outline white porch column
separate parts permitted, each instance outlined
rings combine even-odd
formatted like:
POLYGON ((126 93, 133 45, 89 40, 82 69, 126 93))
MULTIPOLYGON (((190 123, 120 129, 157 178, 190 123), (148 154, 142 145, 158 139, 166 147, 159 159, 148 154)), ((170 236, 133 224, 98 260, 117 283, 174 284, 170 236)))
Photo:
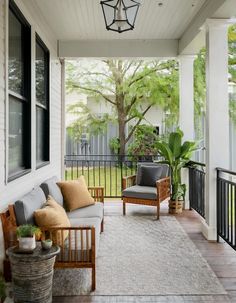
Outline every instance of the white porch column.
MULTIPOLYGON (((180 99, 179 104, 179 123, 180 129, 184 132, 184 136, 183 141, 187 140, 192 141, 194 140, 194 76, 193 71, 194 73, 193 65, 195 57, 190 55, 184 55, 179 57, 179 95, 180 99)), ((185 209, 189 209, 189 180, 188 169, 183 169, 181 174, 182 182, 187 185, 185 199, 185 209)))
POLYGON ((193 68, 194 56, 187 55, 179 56, 179 88, 180 100, 179 107, 180 105, 179 112, 179 124, 180 128, 184 133, 184 140, 194 140, 194 81, 193 68))
POLYGON ((217 239, 216 202, 216 167, 223 167, 227 169, 229 168, 229 124, 228 101, 228 44, 227 25, 224 20, 208 19, 206 26, 206 48, 207 52, 206 57, 206 76, 207 96, 206 119, 206 195, 205 210, 206 220, 202 226, 202 231, 206 238, 213 241, 217 239))

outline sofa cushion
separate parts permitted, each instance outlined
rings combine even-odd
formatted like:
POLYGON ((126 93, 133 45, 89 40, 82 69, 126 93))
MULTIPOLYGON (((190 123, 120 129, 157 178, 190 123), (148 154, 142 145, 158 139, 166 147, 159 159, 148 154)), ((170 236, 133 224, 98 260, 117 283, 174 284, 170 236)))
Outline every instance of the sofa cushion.
POLYGON ((167 164, 163 164, 152 162, 139 162, 137 165, 136 182, 136 184, 140 184, 141 174, 141 166, 151 166, 158 167, 156 166, 162 167, 162 172, 160 178, 164 178, 170 175, 169 169, 169 165, 167 164))
MULTIPOLYGON (((95 232, 96 250, 96 257, 98 252, 99 246, 100 237, 101 227, 101 219, 99 218, 70 218, 70 222, 72 227, 85 227, 90 226, 88 227, 94 226, 95 228, 95 232)), ((77 232, 77 244, 78 250, 81 250, 81 236, 80 232, 77 232)), ((85 250, 86 246, 86 231, 83 231, 83 247, 85 250)), ((71 240, 71 246, 72 248, 75 247, 75 236, 73 232, 73 236, 71 240)), ((69 244, 69 240, 67 237, 66 243, 69 244)), ((90 241, 89 241, 89 249, 91 249, 90 241)))
POLYGON ((96 202, 95 204, 85 207, 69 212, 67 212, 69 219, 74 218, 88 218, 97 217, 101 219, 103 219, 104 213, 104 204, 100 202, 96 202))
POLYGON ((34 211, 37 209, 41 208, 44 203, 47 200, 43 191, 40 187, 37 187, 27 194, 25 195, 17 201, 15 202, 14 207, 17 223, 17 225, 30 224, 35 224, 34 217, 34 211))
POLYGON ((123 190, 123 192, 122 193, 124 197, 138 198, 143 199, 152 200, 157 199, 157 191, 156 187, 142 186, 136 185, 123 190))
POLYGON ((63 206, 63 197, 61 191, 59 187, 56 183, 59 181, 57 177, 55 176, 51 178, 44 181, 40 186, 44 192, 45 196, 48 197, 48 195, 52 196, 59 204, 63 206))
POLYGON ((156 181, 160 179, 162 174, 162 169, 164 169, 160 166, 146 166, 142 165, 141 167, 140 165, 140 183, 136 185, 145 186, 157 187, 156 186, 156 181))
MULTIPOLYGON (((59 204, 49 195, 46 202, 41 209, 39 209, 35 210, 34 215, 36 224, 40 227, 45 228, 69 227, 71 226, 71 224, 69 220, 63 207, 59 204)), ((63 232, 63 240, 62 237, 61 231, 56 231, 56 233, 53 233, 53 237, 52 240, 58 244, 62 244, 64 238, 65 240, 68 235, 68 231, 67 230, 63 232)))
POLYGON ((72 211, 76 209, 84 207, 89 205, 93 205, 95 203, 94 199, 91 195, 87 188, 86 182, 85 181, 84 176, 80 176, 78 180, 70 181, 64 181, 56 183, 59 185, 64 199, 65 205, 67 211, 72 211))

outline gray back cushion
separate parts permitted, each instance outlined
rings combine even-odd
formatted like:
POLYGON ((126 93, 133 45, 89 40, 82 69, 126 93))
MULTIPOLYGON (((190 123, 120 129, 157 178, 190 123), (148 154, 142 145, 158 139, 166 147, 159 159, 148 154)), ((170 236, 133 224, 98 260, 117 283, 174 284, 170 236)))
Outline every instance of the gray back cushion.
POLYGON ((156 181, 160 179, 161 179, 162 172, 163 168, 160 166, 147 166, 141 165, 140 168, 140 175, 141 175, 140 179, 140 183, 136 185, 144 186, 148 186, 155 187, 156 185, 156 181))
POLYGON ((141 162, 137 163, 137 169, 136 180, 136 184, 140 184, 141 178, 141 172, 140 167, 143 166, 153 166, 158 167, 156 166, 162 167, 162 171, 161 176, 160 178, 164 178, 169 176, 170 175, 169 166, 168 164, 163 164, 152 162, 141 162))
POLYGON ((35 224, 34 217, 34 211, 41 208, 44 203, 45 203, 46 199, 44 193, 40 187, 34 189, 30 192, 17 201, 15 202, 14 207, 17 223, 18 225, 27 224, 35 224))
POLYGON ((60 189, 57 183, 60 180, 55 176, 43 182, 40 186, 42 189, 46 197, 48 197, 48 195, 52 196, 56 202, 58 202, 62 207, 63 205, 63 197, 60 189))

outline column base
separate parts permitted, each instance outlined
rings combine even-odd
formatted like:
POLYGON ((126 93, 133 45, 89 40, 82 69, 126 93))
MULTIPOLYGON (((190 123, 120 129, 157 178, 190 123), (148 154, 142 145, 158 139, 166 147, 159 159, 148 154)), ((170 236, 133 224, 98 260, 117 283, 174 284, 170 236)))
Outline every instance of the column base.
POLYGON ((216 242, 217 240, 217 232, 216 227, 212 227, 208 225, 204 219, 202 219, 201 224, 201 231, 204 237, 209 241, 216 242))

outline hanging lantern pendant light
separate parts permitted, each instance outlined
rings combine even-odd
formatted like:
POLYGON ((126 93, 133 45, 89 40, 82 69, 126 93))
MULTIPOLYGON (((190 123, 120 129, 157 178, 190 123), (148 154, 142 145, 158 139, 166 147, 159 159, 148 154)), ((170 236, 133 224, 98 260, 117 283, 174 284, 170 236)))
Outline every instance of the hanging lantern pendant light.
POLYGON ((104 0, 106 1, 101 1, 100 3, 102 7, 104 17, 107 30, 115 31, 116 32, 120 33, 134 29, 134 27, 137 15, 139 9, 140 3, 134 0, 104 0))

